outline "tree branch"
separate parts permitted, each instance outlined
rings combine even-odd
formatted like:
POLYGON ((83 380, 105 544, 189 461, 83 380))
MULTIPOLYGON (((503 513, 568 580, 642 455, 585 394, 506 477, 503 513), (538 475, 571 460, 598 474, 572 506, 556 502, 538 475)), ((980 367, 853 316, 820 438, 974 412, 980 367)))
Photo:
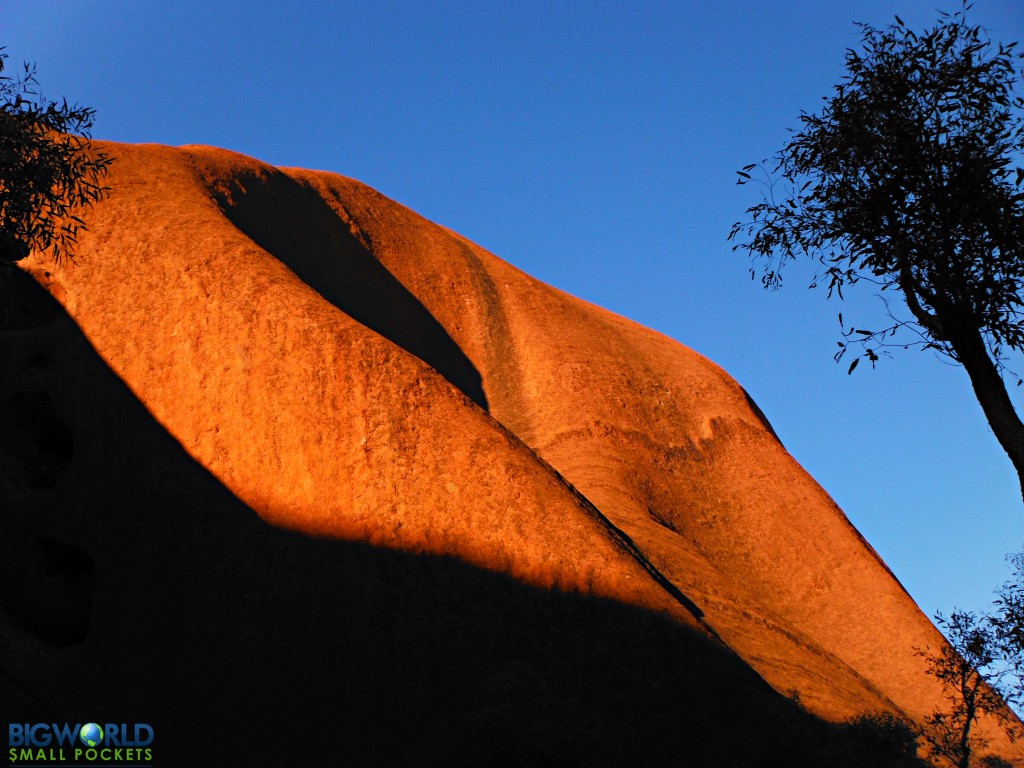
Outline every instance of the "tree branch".
POLYGON ((909 263, 905 258, 901 247, 897 246, 897 258, 900 268, 898 283, 906 299, 907 305, 911 312, 919 323, 930 332, 936 340, 946 340, 946 334, 942 323, 938 317, 928 312, 921 304, 916 293, 913 275, 909 263))

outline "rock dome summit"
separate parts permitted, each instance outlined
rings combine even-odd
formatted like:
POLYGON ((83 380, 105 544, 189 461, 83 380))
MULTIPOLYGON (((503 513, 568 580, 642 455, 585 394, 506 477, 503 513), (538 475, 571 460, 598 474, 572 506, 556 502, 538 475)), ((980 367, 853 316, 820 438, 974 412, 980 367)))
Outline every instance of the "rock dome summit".
MULTIPOLYGON (((830 497, 789 455, 744 389, 714 362, 660 334, 547 285, 353 179, 325 172, 275 167, 219 148, 101 144, 112 157, 109 198, 91 209, 73 261, 56 266, 35 254, 19 264, 0 326, 0 648, 0 711, 13 723, 96 717, 152 723, 154 753, 172 764, 277 765, 336 758, 349 764, 530 765, 665 765, 859 765, 847 722, 884 712, 920 725, 945 699, 914 648, 941 648, 942 637, 830 497)), ((1024 757, 989 718, 981 726, 1007 760, 1024 757)))

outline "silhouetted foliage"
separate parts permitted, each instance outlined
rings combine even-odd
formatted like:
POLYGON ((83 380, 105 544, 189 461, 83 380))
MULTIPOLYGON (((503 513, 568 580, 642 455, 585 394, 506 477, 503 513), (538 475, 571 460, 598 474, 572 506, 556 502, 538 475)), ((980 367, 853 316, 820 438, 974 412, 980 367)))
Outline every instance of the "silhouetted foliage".
POLYGON ((801 127, 774 159, 739 170, 739 184, 749 183, 757 167, 765 176, 764 200, 748 209, 749 221, 735 223, 728 238, 760 264, 765 288, 781 287, 783 266, 793 259, 809 257, 819 265, 812 285, 841 298, 844 288, 862 281, 878 287, 891 321, 881 329, 844 325, 836 361, 856 349, 849 372, 865 357, 873 364, 892 347, 931 349, 963 365, 995 434, 1017 469, 1024 493, 1024 427, 1009 398, 1004 381, 1008 353, 1024 350, 1024 190, 1024 169, 1012 167, 1024 151, 1024 101, 1013 92, 1024 74, 1015 44, 993 46, 980 27, 966 23, 967 3, 955 14, 942 13, 939 24, 919 35, 899 20, 882 30, 862 23, 862 51, 846 51, 846 74, 820 112, 800 114, 801 127))
POLYGON ((923 764, 917 759, 918 743, 918 735, 916 729, 906 722, 887 712, 863 715, 846 722, 845 727, 852 756, 865 764, 914 766, 923 764))
MULTIPOLYGON (((86 226, 75 210, 100 200, 108 191, 101 183, 112 159, 100 152, 87 152, 89 132, 94 121, 94 109, 49 101, 40 94, 34 66, 26 64, 19 76, 0 75, 0 263, 19 261, 33 249, 49 252, 55 260, 70 256, 79 231, 86 226)), ((7 54, 0 53, 0 73, 4 71, 7 54)))
POLYGON ((982 714, 987 713, 1001 720, 1013 739, 1015 735, 1004 701, 1012 699, 1012 690, 1006 683, 1010 671, 1001 654, 997 631, 991 617, 955 609, 947 620, 941 613, 935 619, 950 642, 936 654, 918 649, 917 654, 924 657, 929 667, 928 672, 942 682, 949 705, 946 709, 934 711, 927 721, 930 729, 925 733, 933 756, 946 758, 959 768, 969 768, 973 756, 986 745, 987 741, 975 733, 974 728, 982 714))
POLYGON ((1001 689, 1008 702, 1019 712, 1024 704, 1024 552, 1019 552, 1006 557, 1013 570, 1013 575, 996 590, 995 610, 984 618, 994 636, 994 649, 998 660, 1001 689))
MULTIPOLYGON (((796 720, 787 728, 776 733, 774 752, 766 754, 763 763, 764 768, 858 768, 865 765, 874 768, 934 768, 931 764, 918 757, 918 732, 913 725, 888 712, 867 713, 838 724, 796 720)), ((791 694, 790 699, 797 710, 805 711, 799 697, 791 694)))

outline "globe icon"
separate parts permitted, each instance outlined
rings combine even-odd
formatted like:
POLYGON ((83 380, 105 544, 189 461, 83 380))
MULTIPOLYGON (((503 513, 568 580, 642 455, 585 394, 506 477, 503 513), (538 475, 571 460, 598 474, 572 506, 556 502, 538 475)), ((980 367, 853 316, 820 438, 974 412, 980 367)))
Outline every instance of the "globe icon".
POLYGON ((97 747, 103 742, 103 730, 97 723, 87 723, 80 730, 80 740, 89 747, 97 747))

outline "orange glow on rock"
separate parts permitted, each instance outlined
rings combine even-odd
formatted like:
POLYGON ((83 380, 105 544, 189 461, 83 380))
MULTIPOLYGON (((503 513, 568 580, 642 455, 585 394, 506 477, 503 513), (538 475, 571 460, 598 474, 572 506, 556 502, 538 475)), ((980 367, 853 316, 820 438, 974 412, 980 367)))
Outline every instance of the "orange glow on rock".
POLYGON ((600 596, 665 614, 677 622, 715 635, 780 692, 798 691, 807 710, 835 721, 868 711, 900 709, 919 722, 941 702, 941 690, 912 649, 941 643, 938 633, 830 498, 786 452, 740 386, 717 365, 662 335, 538 282, 474 244, 350 179, 328 173, 276 168, 221 149, 103 144, 117 158, 109 177, 111 197, 91 211, 74 263, 55 270, 37 258, 24 265, 68 311, 112 370, 189 454, 267 522, 299 532, 407 552, 450 556, 537 587, 600 596))

